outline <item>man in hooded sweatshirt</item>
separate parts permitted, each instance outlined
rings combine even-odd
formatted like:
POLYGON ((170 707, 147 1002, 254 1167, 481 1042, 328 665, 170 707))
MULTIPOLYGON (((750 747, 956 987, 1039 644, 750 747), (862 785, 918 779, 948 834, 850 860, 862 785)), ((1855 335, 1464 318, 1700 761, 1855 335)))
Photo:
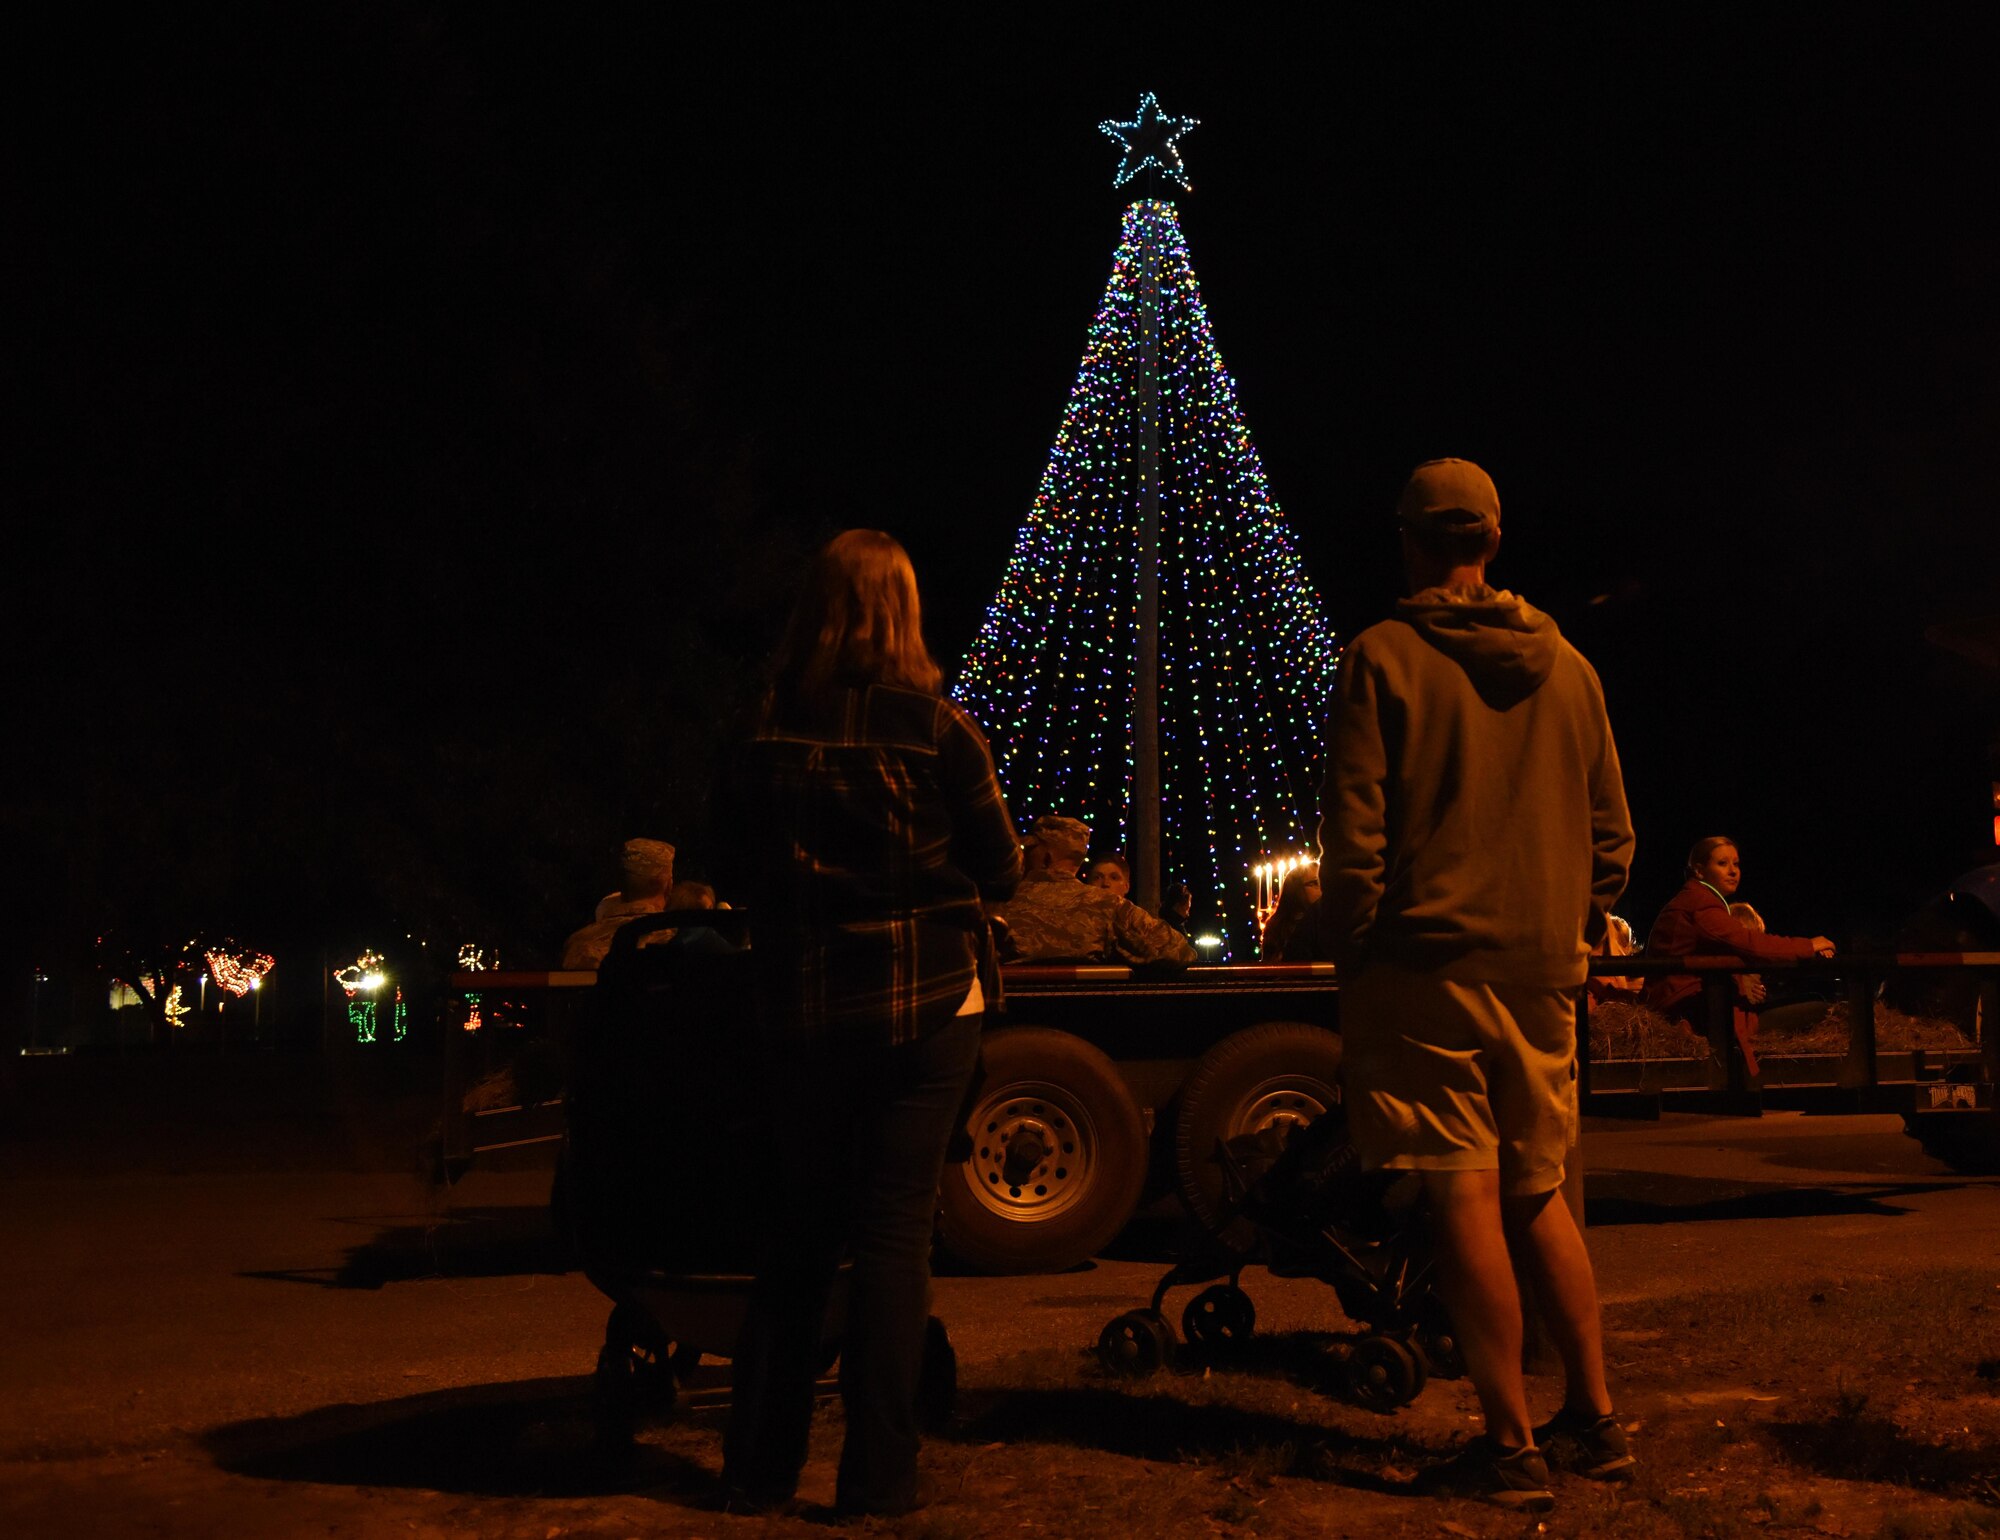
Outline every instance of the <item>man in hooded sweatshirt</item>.
POLYGON ((1339 675, 1321 837, 1321 940, 1340 965, 1348 1106, 1355 1146, 1369 1167, 1420 1171, 1439 1255, 1441 1290, 1486 1418, 1486 1435, 1425 1476, 1425 1486, 1532 1512, 1552 1506, 1546 1454, 1597 1480, 1629 1480, 1634 1464, 1605 1383, 1598 1300, 1584 1241, 1559 1191, 1576 1121, 1574 996, 1585 980, 1586 960, 1626 882, 1634 840, 1598 677, 1547 616, 1484 580, 1501 535, 1498 493, 1483 469, 1449 458, 1417 466, 1397 505, 1411 598, 1348 645, 1339 675), (1522 1374, 1523 1320, 1512 1260, 1536 1282, 1567 1377, 1566 1402, 1552 1421, 1531 1427, 1522 1374))

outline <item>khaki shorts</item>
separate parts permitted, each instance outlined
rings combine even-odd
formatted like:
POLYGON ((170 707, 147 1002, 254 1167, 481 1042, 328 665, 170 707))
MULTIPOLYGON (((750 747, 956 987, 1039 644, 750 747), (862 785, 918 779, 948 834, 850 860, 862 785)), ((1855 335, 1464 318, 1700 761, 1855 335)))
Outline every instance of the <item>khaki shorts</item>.
POLYGON ((1462 983, 1375 963, 1340 981, 1346 1096, 1353 1142, 1364 1164, 1372 1168, 1432 1170, 1498 1170, 1504 1194, 1534 1195, 1560 1187, 1577 1128, 1574 989, 1497 983, 1462 983))

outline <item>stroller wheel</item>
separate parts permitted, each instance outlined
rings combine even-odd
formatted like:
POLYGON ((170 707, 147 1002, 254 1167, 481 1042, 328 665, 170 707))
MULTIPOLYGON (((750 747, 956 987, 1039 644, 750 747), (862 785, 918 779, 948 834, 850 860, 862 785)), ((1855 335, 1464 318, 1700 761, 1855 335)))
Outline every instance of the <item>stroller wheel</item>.
POLYGON ((1203 1290, 1188 1303, 1182 1315, 1182 1333, 1188 1343, 1214 1354, 1240 1351, 1253 1333, 1255 1325, 1255 1304, 1241 1288, 1227 1284, 1218 1284, 1203 1290))
POLYGON ((1131 1311, 1114 1318, 1100 1333, 1097 1350, 1099 1360, 1110 1373, 1141 1379, 1158 1371, 1170 1362, 1176 1342, 1172 1328, 1159 1312, 1147 1309, 1131 1311))
POLYGON ((648 1317, 624 1304, 613 1308, 598 1357, 593 1382, 596 1417, 600 1441, 611 1445, 629 1441, 643 1413, 666 1411, 677 1399, 677 1387, 672 1365, 673 1345, 662 1341, 648 1317))
POLYGON ((1355 1399, 1364 1406, 1379 1412, 1393 1411, 1412 1402, 1424 1387, 1427 1376, 1422 1360, 1399 1340, 1381 1335, 1369 1335, 1357 1343, 1347 1365, 1349 1387, 1355 1399))
POLYGON ((1423 1312, 1411 1343, 1430 1375, 1444 1379, 1459 1379, 1465 1376, 1465 1366, 1454 1327, 1440 1306, 1423 1312))

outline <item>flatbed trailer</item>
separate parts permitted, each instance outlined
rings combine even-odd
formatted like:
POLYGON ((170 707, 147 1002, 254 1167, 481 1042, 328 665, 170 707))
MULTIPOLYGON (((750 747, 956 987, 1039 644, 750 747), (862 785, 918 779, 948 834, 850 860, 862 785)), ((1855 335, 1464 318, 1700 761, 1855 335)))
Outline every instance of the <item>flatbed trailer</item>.
MULTIPOLYGON (((1227 1219, 1216 1141, 1311 1121, 1340 1100, 1339 984, 1332 964, 1245 964, 1153 969, 1103 965, 1014 965, 1003 969, 1004 1014, 989 1018, 977 1080, 940 1189, 940 1238, 967 1265, 993 1272, 1060 1271, 1101 1251, 1149 1197, 1176 1191, 1202 1221, 1227 1219)), ((1925 1146, 1960 1165, 2000 1165, 2000 1113, 1992 1089, 2000 1077, 2000 952, 1890 954, 1758 967, 1822 977, 1848 1002, 1853 1029, 1843 1054, 1767 1058, 1759 1081, 1749 1079, 1730 1027, 1731 976, 1745 966, 1730 959, 1593 958, 1593 974, 1647 977, 1689 971, 1705 976, 1709 1051, 1703 1058, 1596 1061, 1589 1056, 1588 1003, 1579 1010, 1579 1085, 1586 1113, 1658 1116, 1663 1108, 1754 1115, 1766 1108, 1898 1112, 1925 1146), (1876 1048, 1876 991, 1885 978, 1925 972, 1967 972, 1981 980, 1968 1051, 1884 1053, 1876 1048)), ((444 1163, 448 1173, 480 1160, 551 1159, 563 1136, 563 1095, 573 1023, 598 975, 562 970, 456 973, 452 1017, 446 1022, 444 1163)))
MULTIPOLYGON (((1156 969, 1101 965, 1010 965, 1002 970, 1006 1010, 985 1032, 981 1070, 940 1192, 942 1240, 968 1266, 1004 1272, 1058 1271, 1094 1255, 1118 1233, 1147 1195, 1178 1189, 1202 1212, 1221 1208, 1220 1177, 1208 1156, 1216 1139, 1311 1120, 1339 1099, 1338 990, 1331 964, 1248 964, 1156 969)), ((448 1173, 493 1159, 547 1159, 564 1135, 562 1095, 573 1029, 596 972, 511 970, 453 974, 446 1029, 443 1161, 448 1173)))

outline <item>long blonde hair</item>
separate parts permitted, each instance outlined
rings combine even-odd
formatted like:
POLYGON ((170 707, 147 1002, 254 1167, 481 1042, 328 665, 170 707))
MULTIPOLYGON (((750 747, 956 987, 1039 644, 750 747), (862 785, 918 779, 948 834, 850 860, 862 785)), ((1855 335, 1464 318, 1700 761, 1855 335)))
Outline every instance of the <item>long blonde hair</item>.
POLYGON ((837 535, 817 554, 773 661, 772 703, 797 699, 840 686, 882 684, 936 694, 943 679, 923 640, 917 582, 907 553, 893 537, 879 530, 854 529, 837 535))

